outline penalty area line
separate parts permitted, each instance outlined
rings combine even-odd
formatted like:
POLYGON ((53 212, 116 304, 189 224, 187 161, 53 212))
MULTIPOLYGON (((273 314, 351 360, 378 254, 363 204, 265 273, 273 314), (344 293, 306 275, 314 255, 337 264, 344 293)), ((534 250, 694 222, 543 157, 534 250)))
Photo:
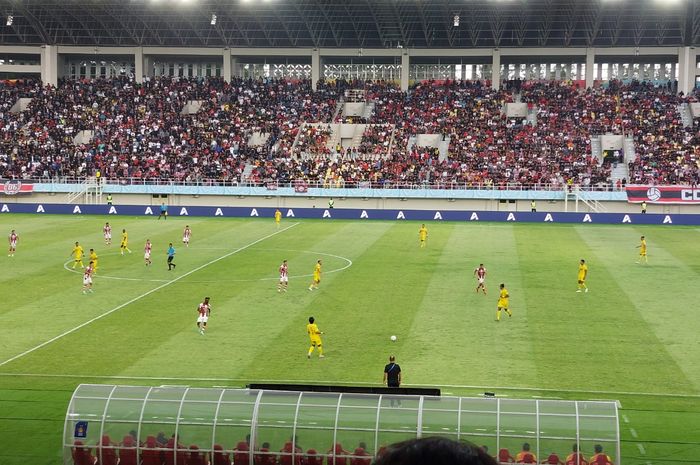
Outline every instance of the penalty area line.
POLYGON ((301 223, 294 223, 289 226, 251 242, 217 258, 195 268, 185 273, 115 307, 44 342, 21 353, 10 358, 0 362, 1 367, 35 351, 40 349, 58 340, 79 330, 84 327, 152 294, 181 280, 211 265, 249 248, 263 241, 288 230, 296 226, 301 223))
MULTIPOLYGON (((35 377, 58 378, 131 380, 140 381, 179 381, 202 382, 232 382, 255 383, 309 384, 313 385, 324 384, 362 386, 375 386, 381 383, 369 382, 326 380, 281 379, 237 378, 203 377, 142 376, 122 375, 90 375, 82 374, 22 373, 0 372, 0 376, 9 377, 35 377)), ((501 389, 508 391, 521 391, 525 392, 542 391, 549 391, 567 393, 598 394, 626 395, 637 396, 688 398, 700 398, 700 394, 660 393, 612 391, 580 390, 545 388, 523 387, 501 387, 447 384, 418 384, 402 383, 402 386, 411 387, 432 387, 489 390, 501 389)))

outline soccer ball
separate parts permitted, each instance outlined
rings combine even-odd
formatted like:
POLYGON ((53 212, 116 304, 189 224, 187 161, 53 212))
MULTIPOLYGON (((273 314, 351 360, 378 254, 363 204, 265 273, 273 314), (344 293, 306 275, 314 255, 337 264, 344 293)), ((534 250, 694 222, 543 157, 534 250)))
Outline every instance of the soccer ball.
POLYGON ((397 340, 397 336, 393 335, 390 338, 392 342, 396 342, 397 340))

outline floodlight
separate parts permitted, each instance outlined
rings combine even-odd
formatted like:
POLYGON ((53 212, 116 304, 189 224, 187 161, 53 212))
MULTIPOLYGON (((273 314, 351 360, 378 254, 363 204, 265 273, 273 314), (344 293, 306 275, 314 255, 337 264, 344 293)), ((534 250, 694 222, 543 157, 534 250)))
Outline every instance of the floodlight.
POLYGON ((217 21, 217 15, 212 13, 210 23, 211 25, 215 25, 217 21))
POLYGON ((460 17, 459 15, 455 15, 453 18, 453 25, 454 27, 458 27, 460 24, 460 17))
POLYGON ((6 26, 12 26, 14 18, 11 14, 7 16, 6 22, 6 26))

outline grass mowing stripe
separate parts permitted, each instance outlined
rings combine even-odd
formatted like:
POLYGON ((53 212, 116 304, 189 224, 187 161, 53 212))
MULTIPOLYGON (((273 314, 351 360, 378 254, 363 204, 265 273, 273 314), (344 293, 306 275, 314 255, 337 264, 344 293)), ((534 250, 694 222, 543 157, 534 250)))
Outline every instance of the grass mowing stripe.
POLYGON ((75 332, 86 326, 127 306, 143 298, 175 283, 194 273, 215 263, 251 247, 267 239, 283 232, 299 224, 298 222, 261 238, 222 256, 210 261, 171 280, 118 306, 91 319, 40 344, 0 363, 0 367, 8 364, 20 358, 44 347, 55 341, 75 332))

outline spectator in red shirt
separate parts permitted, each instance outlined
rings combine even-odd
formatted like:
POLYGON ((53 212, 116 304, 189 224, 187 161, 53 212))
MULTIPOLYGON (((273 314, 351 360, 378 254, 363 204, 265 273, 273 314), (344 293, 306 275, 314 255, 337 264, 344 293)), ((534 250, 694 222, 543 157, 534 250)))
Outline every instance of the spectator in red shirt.
POLYGON ((74 465, 93 465, 97 462, 97 458, 93 457, 91 453, 89 448, 84 446, 83 442, 79 440, 75 440, 72 454, 74 465))
POLYGON ((613 465, 612 459, 603 452, 603 447, 598 444, 594 446, 594 450, 595 454, 590 459, 589 465, 613 465))
POLYGON ((522 447, 522 451, 517 454, 515 459, 516 463, 520 463, 535 464, 537 463, 537 459, 535 455, 530 450, 530 443, 524 443, 522 447))
POLYGON ((354 450, 352 455, 355 456, 351 460, 351 465, 370 465, 372 460, 371 456, 366 450, 366 442, 360 442, 357 448, 354 450))
POLYGON ((573 444, 572 453, 567 456, 565 464, 568 465, 588 465, 588 462, 584 456, 579 451, 578 453, 578 448, 577 444, 573 444))
POLYGON ((515 461, 513 457, 510 454, 509 450, 506 448, 502 448, 499 450, 498 457, 498 462, 501 463, 514 463, 515 461))
POLYGON ((556 453, 553 452, 548 456, 549 457, 541 462, 542 464, 555 465, 566 465, 562 462, 560 458, 556 453))
POLYGON ((327 451, 327 457, 328 455, 327 462, 328 465, 349 465, 349 458, 344 456, 352 455, 348 451, 344 450, 340 443, 336 443, 334 447, 327 451))
POLYGON ((213 450, 214 448, 212 465, 231 465, 231 461, 228 453, 223 452, 223 446, 219 444, 214 444, 213 450))

